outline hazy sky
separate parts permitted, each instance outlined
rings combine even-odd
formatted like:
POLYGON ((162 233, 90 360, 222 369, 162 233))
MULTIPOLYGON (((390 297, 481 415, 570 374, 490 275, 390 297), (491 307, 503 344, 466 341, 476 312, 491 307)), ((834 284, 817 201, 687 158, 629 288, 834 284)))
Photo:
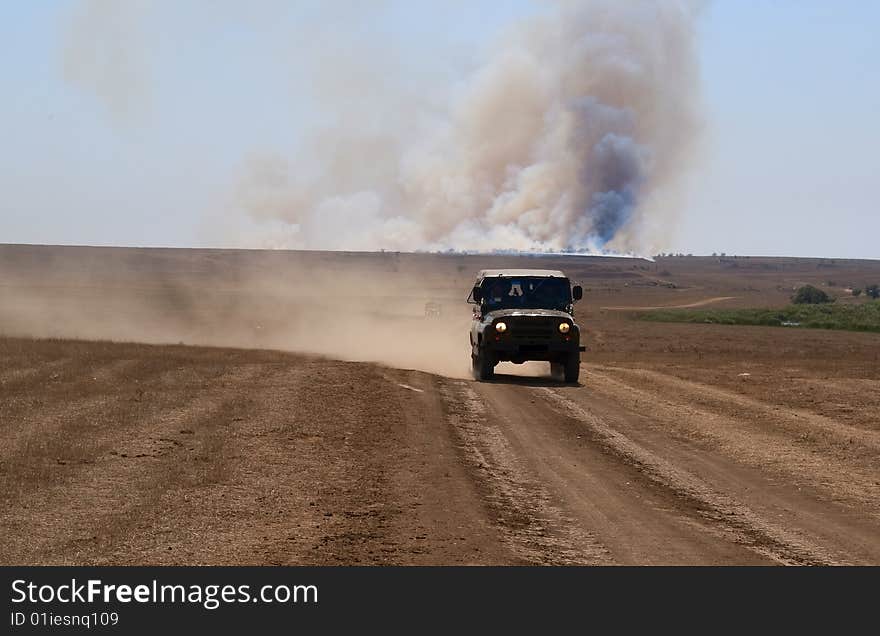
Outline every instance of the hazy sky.
MULTIPOLYGON (((544 8, 532 2, 382 3, 378 17, 357 3, 330 8, 274 0, 245 11, 243 2, 168 2, 153 10, 147 0, 130 0, 123 11, 113 10, 114 2, 51 1, 0 4, 0 243, 195 246, 247 244, 249 221, 236 207, 235 190, 248 160, 266 153, 289 152, 322 114, 311 96, 317 63, 302 57, 332 50, 336 33, 343 52, 350 37, 387 43, 412 74, 440 86, 455 79, 509 23, 544 8)), ((709 3, 698 21, 704 131, 699 153, 683 177, 686 189, 680 220, 667 251, 880 258, 880 210, 875 193, 880 182, 880 37, 880 1, 805 1, 751 2, 720 0, 709 3)))

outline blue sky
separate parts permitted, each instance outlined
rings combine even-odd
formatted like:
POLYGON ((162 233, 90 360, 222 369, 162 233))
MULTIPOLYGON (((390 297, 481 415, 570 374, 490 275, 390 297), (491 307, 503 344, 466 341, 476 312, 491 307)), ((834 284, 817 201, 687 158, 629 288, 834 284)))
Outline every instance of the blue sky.
POLYGON ((701 26, 701 58, 707 134, 703 159, 696 167, 678 248, 741 253, 880 257, 880 206, 878 202, 880 130, 880 44, 875 32, 880 20, 880 2, 726 2, 713 3, 701 26))
MULTIPOLYGON (((137 98, 118 110, 65 75, 65 49, 78 1, 54 2, 7 2, 0 6, 0 136, 0 242, 118 245, 206 246, 224 244, 228 207, 244 161, 253 154, 295 147, 307 123, 320 117, 308 97, 309 75, 297 61, 298 38, 333 38, 334 20, 355 25, 363 16, 339 6, 338 13, 269 0, 246 14, 234 0, 214 3, 208 13, 203 2, 168 3, 162 11, 147 12, 132 34, 137 84, 113 88, 137 98)), ((686 252, 868 257, 879 257, 880 217, 876 188, 880 180, 880 52, 875 30, 880 21, 880 2, 750 2, 721 0, 708 5, 699 22, 704 134, 697 160, 688 168, 677 236, 666 249, 686 252)), ((406 3, 390 5, 379 21, 364 20, 359 36, 391 41, 411 68, 443 79, 448 67, 463 66, 511 21, 544 8, 526 1, 461 3, 406 3)))

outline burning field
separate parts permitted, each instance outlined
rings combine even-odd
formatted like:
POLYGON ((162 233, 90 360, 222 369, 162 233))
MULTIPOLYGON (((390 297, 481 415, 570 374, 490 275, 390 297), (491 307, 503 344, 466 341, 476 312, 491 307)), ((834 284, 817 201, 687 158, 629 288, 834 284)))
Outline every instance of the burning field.
POLYGON ((828 290, 842 304, 871 302, 843 290, 880 280, 878 262, 817 259, 695 258, 636 259, 373 253, 285 252, 2 246, 0 254, 0 562, 7 564, 441 564, 880 563, 880 426, 877 415, 880 359, 877 333, 639 320, 636 315, 656 308, 739 309, 785 306, 794 288, 808 282, 828 290), (495 382, 470 380, 467 335, 471 309, 464 301, 477 269, 515 266, 561 268, 586 290, 575 311, 587 344, 579 386, 557 384, 542 364, 500 366, 495 382))

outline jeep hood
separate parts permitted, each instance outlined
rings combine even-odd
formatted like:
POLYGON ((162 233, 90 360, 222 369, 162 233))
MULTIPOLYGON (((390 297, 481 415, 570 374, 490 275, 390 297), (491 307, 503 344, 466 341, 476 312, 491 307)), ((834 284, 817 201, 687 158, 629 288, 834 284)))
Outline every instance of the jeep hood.
POLYGON ((498 309, 484 314, 484 319, 494 320, 502 318, 513 317, 553 317, 573 321, 573 317, 569 313, 562 311, 546 309, 498 309))

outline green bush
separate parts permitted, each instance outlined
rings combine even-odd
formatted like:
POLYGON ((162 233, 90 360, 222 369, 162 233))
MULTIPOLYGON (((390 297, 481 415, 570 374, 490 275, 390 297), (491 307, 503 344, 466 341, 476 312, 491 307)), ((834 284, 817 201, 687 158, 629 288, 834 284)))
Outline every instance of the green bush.
POLYGON ((794 305, 781 309, 664 309, 644 312, 637 315, 638 319, 661 322, 680 322, 737 325, 814 328, 859 331, 880 332, 880 303, 852 304, 794 305))
POLYGON ((798 289, 792 298, 792 302, 795 304, 822 304, 832 302, 833 299, 826 293, 822 290, 810 285, 805 285, 798 289))

